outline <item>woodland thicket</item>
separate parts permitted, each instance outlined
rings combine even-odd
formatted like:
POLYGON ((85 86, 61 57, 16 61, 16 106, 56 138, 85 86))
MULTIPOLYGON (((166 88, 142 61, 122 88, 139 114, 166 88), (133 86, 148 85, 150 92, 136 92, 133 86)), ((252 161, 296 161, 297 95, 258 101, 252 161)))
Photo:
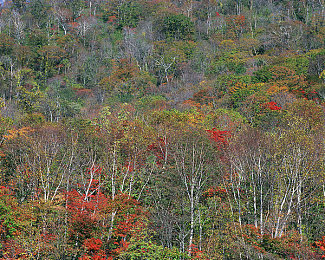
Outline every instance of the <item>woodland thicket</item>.
POLYGON ((111 259, 130 260, 153 259, 321 259, 325 257, 325 0, 54 0, 53 0, 15 0, 2 3, 0 12, 0 259, 111 259))

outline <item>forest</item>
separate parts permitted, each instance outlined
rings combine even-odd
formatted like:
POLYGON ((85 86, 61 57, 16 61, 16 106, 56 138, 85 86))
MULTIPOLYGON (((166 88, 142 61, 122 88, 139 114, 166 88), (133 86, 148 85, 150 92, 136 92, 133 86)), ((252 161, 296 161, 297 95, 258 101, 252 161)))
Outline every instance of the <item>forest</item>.
POLYGON ((325 0, 12 0, 1 0, 0 5, 0 259, 110 260, 281 259, 325 259, 325 0))

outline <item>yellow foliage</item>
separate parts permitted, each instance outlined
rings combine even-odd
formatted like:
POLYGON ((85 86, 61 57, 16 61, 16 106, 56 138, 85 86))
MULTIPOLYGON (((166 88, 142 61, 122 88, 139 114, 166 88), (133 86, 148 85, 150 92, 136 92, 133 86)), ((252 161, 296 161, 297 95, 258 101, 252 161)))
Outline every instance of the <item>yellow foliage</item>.
POLYGON ((205 86, 206 82, 205 80, 202 81, 198 84, 201 86, 205 86))
POLYGON ((323 70, 319 76, 320 79, 324 79, 325 81, 325 70, 323 70))
POLYGON ((227 40, 225 40, 221 41, 220 46, 220 47, 224 49, 229 50, 233 49, 235 45, 235 42, 233 40, 229 39, 227 40))
POLYGON ((242 82, 239 81, 235 83, 234 86, 229 89, 230 94, 232 94, 241 89, 247 88, 247 84, 246 84, 242 82))
POLYGON ((255 88, 259 88, 259 89, 263 87, 263 86, 266 84, 262 82, 260 83, 251 84, 249 85, 255 88))
POLYGON ((288 92, 289 90, 287 86, 285 85, 272 85, 269 89, 268 87, 267 93, 271 95, 273 95, 279 92, 288 92))
POLYGON ((3 98, 0 98, 0 109, 4 107, 5 106, 5 102, 4 102, 3 98))
POLYGON ((204 115, 203 115, 197 111, 193 112, 194 113, 189 113, 188 116, 188 124, 192 127, 197 127, 201 125, 203 125, 204 119, 204 115))
POLYGON ((5 140, 11 140, 20 136, 27 137, 26 134, 32 132, 33 130, 29 127, 24 127, 20 129, 14 129, 8 130, 8 134, 3 136, 5 140))

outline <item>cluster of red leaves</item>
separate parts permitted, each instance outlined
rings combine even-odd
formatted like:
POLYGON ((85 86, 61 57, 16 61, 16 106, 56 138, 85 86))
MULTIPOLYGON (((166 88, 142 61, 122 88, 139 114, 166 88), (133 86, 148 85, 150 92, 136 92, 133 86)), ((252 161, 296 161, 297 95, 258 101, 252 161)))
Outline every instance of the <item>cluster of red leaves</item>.
POLYGON ((74 89, 76 96, 81 98, 82 97, 88 97, 93 95, 93 91, 91 89, 81 88, 79 89, 74 89))
POLYGON ((262 238, 262 235, 260 234, 260 230, 253 225, 247 224, 242 227, 243 232, 242 237, 244 238, 245 242, 249 244, 254 248, 260 252, 265 253, 265 251, 261 246, 259 242, 262 238))
POLYGON ((135 234, 143 225, 143 219, 146 214, 143 210, 138 201, 123 193, 119 193, 113 198, 105 195, 101 190, 100 177, 102 174, 102 169, 97 166, 87 170, 90 175, 87 185, 79 185, 81 191, 74 190, 66 192, 67 198, 67 208, 69 213, 70 231, 70 240, 73 244, 82 245, 87 253, 79 259, 85 260, 88 259, 96 259, 98 260, 111 259, 127 249, 129 244, 127 240, 135 234), (99 239, 94 238, 99 230, 108 230, 113 223, 105 221, 106 216, 114 213, 115 216, 113 226, 113 231, 110 239, 107 244, 103 245, 103 242, 99 239), (95 176, 99 178, 94 179, 95 176))
POLYGON ((73 191, 67 192, 68 200, 68 206, 67 204, 68 209, 72 215, 85 214, 89 214, 87 215, 93 216, 95 215, 97 211, 103 209, 107 204, 107 199, 105 195, 101 192, 99 191, 96 193, 85 194, 81 194, 77 191, 75 190, 71 190, 73 191))
POLYGON ((203 251, 199 250, 196 245, 192 244, 190 246, 191 255, 191 259, 193 260, 198 259, 206 259, 203 254, 203 251))
POLYGON ((2 186, 0 186, 0 197, 4 196, 11 195, 13 194, 8 187, 2 186))
POLYGON ((324 237, 323 235, 322 240, 316 241, 315 243, 318 248, 322 251, 323 251, 324 255, 323 253, 322 258, 325 258, 325 235, 324 237))
POLYGON ((99 260, 106 260, 105 254, 103 250, 101 250, 103 243, 100 239, 92 238, 88 239, 86 239, 83 244, 84 249, 85 247, 86 253, 86 254, 80 258, 78 259, 81 260, 88 260, 92 259, 99 260))
POLYGON ((210 129, 212 130, 207 130, 207 131, 210 135, 210 139, 216 143, 219 150, 220 150, 225 147, 228 143, 228 139, 232 136, 231 135, 230 131, 222 131, 215 128, 210 129))
POLYGON ((56 235, 45 232, 46 233, 42 233, 41 236, 41 238, 42 242, 46 243, 50 243, 56 239, 56 235))
POLYGON ((201 106, 205 104, 207 105, 216 98, 210 94, 210 89, 203 89, 193 94, 193 98, 190 98, 189 101, 191 101, 197 104, 199 105, 197 106, 201 106))
POLYGON ((221 198, 225 198, 227 195, 227 190, 218 186, 218 187, 213 188, 213 187, 210 188, 204 192, 204 196, 209 197, 214 197, 216 196, 221 198))
POLYGON ((227 25, 232 29, 237 31, 242 29, 247 25, 245 16, 241 15, 231 15, 226 18, 227 25))
POLYGON ((78 191, 74 189, 70 191, 66 192, 67 200, 67 209, 69 213, 70 218, 69 219, 70 227, 69 231, 70 237, 70 241, 77 244, 81 244, 87 239, 91 238, 93 231, 96 227, 100 219, 100 213, 108 206, 109 200, 102 192, 100 189, 100 179, 102 174, 102 170, 99 166, 95 166, 88 168, 86 173, 89 177, 87 182, 83 185, 78 185, 81 189, 78 191))
POLYGON ((164 139, 163 138, 159 138, 158 141, 155 142, 148 146, 147 151, 149 151, 153 152, 154 156, 155 156, 157 161, 157 165, 162 165, 164 161, 165 157, 165 151, 166 143, 164 139))
POLYGON ((19 228, 15 228, 11 226, 13 221, 17 223, 19 221, 17 217, 13 217, 10 222, 6 221, 5 214, 11 214, 17 210, 16 205, 16 200, 13 193, 10 188, 4 186, 0 186, 0 196, 1 204, 6 206, 7 209, 0 207, 0 246, 1 244, 0 252, 4 257, 3 259, 24 259, 25 250, 20 246, 19 241, 15 241, 15 239, 20 233, 19 228))
POLYGON ((77 22, 71 22, 67 24, 70 26, 70 27, 73 32, 78 26, 79 26, 81 25, 77 22))
POLYGON ((242 232, 242 236, 247 244, 259 252, 264 253, 268 252, 279 256, 291 259, 319 259, 319 255, 306 244, 302 244, 300 240, 300 235, 296 232, 292 232, 281 237, 274 238, 269 234, 261 234, 260 229, 255 227, 256 226, 248 224, 241 227, 242 232))
POLYGON ((18 242, 12 239, 10 239, 5 242, 1 242, 2 247, 0 252, 3 254, 3 258, 0 259, 28 259, 28 256, 26 252, 18 242))
POLYGON ((84 240, 89 238, 91 237, 93 232, 96 228, 98 223, 98 220, 84 213, 85 214, 76 214, 73 216, 71 215, 69 219, 70 225, 69 231, 70 241, 74 244, 78 245, 79 246, 84 240))
POLYGON ((135 231, 135 227, 136 228, 142 227, 143 223, 142 222, 143 218, 146 214, 140 205, 140 203, 136 200, 123 193, 121 193, 116 196, 114 200, 111 204, 111 208, 117 212, 119 217, 117 222, 115 226, 115 236, 117 237, 124 238, 128 235, 135 231))
POLYGON ((262 104, 262 108, 263 107, 270 110, 280 110, 283 108, 280 106, 278 106, 276 102, 272 101, 270 102, 269 102, 262 104))
POLYGON ((117 18, 115 15, 110 16, 107 18, 109 18, 107 22, 108 23, 114 23, 117 18))
POLYGON ((138 201, 123 193, 119 193, 114 199, 111 203, 110 207, 112 211, 116 212, 115 224, 114 225, 113 234, 109 243, 112 245, 114 245, 108 255, 113 257, 117 256, 128 248, 129 244, 128 239, 134 236, 145 226, 143 221, 146 216, 146 212, 143 210, 138 201))
POLYGON ((102 209, 106 207, 108 199, 106 197, 100 190, 100 179, 103 175, 102 168, 97 166, 93 166, 92 168, 88 168, 86 174, 90 176, 86 185, 87 186, 78 185, 81 189, 85 190, 85 193, 78 192, 76 189, 66 193, 68 201, 68 209, 70 213, 77 214, 86 213, 89 215, 95 215, 97 211, 102 209))
POLYGON ((301 89, 297 90, 293 90, 292 92, 297 95, 297 96, 302 98, 306 100, 312 100, 317 103, 321 102, 320 101, 320 98, 319 93, 314 90, 311 91, 307 93, 307 92, 301 89))

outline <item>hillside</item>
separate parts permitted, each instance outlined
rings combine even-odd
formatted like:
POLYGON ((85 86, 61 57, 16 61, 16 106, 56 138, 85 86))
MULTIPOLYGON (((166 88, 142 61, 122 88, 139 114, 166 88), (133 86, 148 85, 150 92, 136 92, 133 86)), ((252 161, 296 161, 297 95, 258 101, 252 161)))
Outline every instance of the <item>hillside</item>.
POLYGON ((219 259, 321 259, 325 256, 325 0, 86 0, 0 0, 0 132, 0 259, 219 259))

